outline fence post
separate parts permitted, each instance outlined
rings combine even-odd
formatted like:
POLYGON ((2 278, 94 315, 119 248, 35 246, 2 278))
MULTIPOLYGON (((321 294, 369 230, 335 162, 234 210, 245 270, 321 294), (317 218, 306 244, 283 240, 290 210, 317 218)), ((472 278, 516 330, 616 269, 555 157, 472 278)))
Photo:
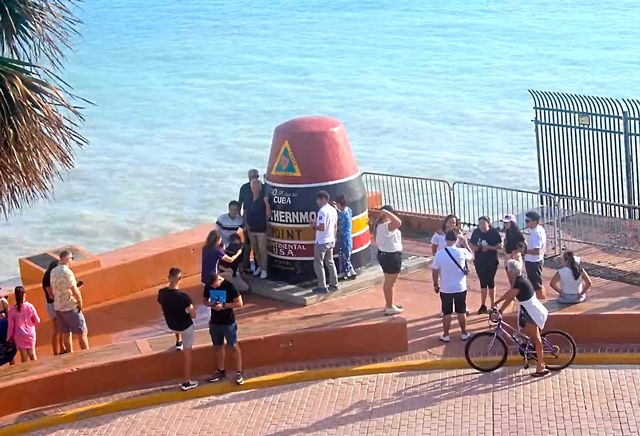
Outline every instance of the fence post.
POLYGON ((452 214, 456 214, 459 218, 458 212, 456 209, 456 204, 455 191, 454 191, 456 183, 450 184, 447 182, 449 189, 449 190, 450 212, 447 213, 452 214))
POLYGON ((554 227, 555 249, 555 255, 561 254, 562 248, 561 223, 560 212, 560 198, 553 196, 553 204, 555 219, 554 218, 555 223, 554 227))
MULTIPOLYGON (((630 141, 629 126, 629 115, 628 111, 623 111, 622 121, 623 123, 623 134, 625 158, 625 165, 627 188, 627 205, 634 205, 635 195, 634 190, 633 157, 630 141)), ((627 219, 636 219, 635 213, 631 213, 631 209, 627 209, 627 219)))
POLYGON ((543 176, 541 152, 540 148, 541 148, 539 136, 538 118, 538 114, 537 109, 534 108, 535 112, 535 117, 532 121, 534 124, 536 142, 536 146, 538 166, 538 172, 539 186, 538 190, 541 191, 546 192, 546 186, 543 186, 543 176))

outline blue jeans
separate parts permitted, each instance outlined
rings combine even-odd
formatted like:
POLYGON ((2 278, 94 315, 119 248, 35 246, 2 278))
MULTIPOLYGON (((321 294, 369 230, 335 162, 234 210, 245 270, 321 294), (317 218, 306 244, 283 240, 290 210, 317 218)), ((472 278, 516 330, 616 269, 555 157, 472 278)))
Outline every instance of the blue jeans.
POLYGON ((238 341, 237 338, 237 322, 229 325, 225 325, 209 324, 209 331, 213 345, 216 346, 223 346, 226 338, 226 342, 228 346, 236 346, 238 341))

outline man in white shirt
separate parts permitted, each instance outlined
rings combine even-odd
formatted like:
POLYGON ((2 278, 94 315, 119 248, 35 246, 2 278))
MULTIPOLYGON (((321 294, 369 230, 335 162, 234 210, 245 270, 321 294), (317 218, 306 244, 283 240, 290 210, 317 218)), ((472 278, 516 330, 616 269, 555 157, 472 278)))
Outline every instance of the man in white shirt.
POLYGON ((542 276, 544 257, 546 250, 546 233, 544 229, 540 224, 540 214, 534 211, 529 211, 525 216, 526 227, 530 229, 530 233, 527 242, 527 248, 524 256, 526 273, 536 292, 536 296, 540 300, 546 299, 546 292, 543 285, 542 276))
POLYGON ((234 200, 228 203, 228 213, 221 215, 216 222, 216 228, 221 235, 225 248, 229 245, 231 235, 236 234, 242 234, 241 237, 244 237, 242 228, 244 224, 244 220, 240 213, 240 203, 234 200))
POLYGON ((462 334, 460 338, 466 341, 470 336, 466 329, 466 311, 467 277, 468 271, 467 262, 473 260, 473 255, 468 249, 457 247, 458 234, 454 231, 448 231, 445 236, 448 246, 436 253, 431 266, 435 292, 440 294, 442 306, 443 334, 439 339, 444 342, 450 342, 449 332, 451 323, 451 316, 455 309, 462 334))
POLYGON ((333 257, 333 250, 335 246, 337 226, 337 212, 335 208, 329 204, 330 197, 327 191, 320 191, 316 197, 316 202, 319 208, 316 220, 310 223, 310 227, 316 231, 314 251, 314 268, 318 283, 316 290, 323 293, 327 293, 338 289, 337 271, 333 257), (329 286, 327 287, 326 273, 325 267, 329 275, 329 286))

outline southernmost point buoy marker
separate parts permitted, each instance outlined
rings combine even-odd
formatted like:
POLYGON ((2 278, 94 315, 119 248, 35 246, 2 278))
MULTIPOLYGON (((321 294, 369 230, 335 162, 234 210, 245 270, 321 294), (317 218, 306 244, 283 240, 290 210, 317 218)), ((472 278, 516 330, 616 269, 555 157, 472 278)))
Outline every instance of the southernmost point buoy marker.
MULTIPOLYGON (((267 180, 269 196, 272 211, 269 224, 269 255, 268 274, 271 279, 292 282, 303 282, 315 279, 313 264, 315 231, 309 227, 309 221, 315 220, 317 212, 316 195, 321 189, 329 192, 332 200, 341 195, 345 196, 353 213, 352 229, 353 247, 352 263, 355 269, 364 266, 371 260, 368 251, 370 244, 366 191, 343 124, 338 120, 321 116, 308 116, 290 120, 275 128, 267 170, 267 180)), ((333 255, 337 257, 337 248, 333 255)))

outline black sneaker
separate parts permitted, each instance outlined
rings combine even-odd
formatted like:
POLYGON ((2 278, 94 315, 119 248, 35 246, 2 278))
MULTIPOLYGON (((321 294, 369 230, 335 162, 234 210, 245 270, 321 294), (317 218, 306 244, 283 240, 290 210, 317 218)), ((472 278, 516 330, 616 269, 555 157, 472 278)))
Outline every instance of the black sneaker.
POLYGON ((176 345, 176 350, 179 351, 183 351, 184 348, 183 343, 182 341, 177 341, 175 347, 176 345))
POLYGON ((187 381, 189 382, 182 383, 180 387, 182 391, 188 391, 197 387, 198 385, 198 383, 193 381, 187 381))
POLYGON ((241 385, 245 384, 244 383, 244 376, 242 372, 237 372, 235 378, 236 384, 241 385))
POLYGON ((217 370, 208 380, 208 382, 213 383, 224 381, 226 378, 226 372, 223 370, 217 370))
POLYGON ((486 306, 485 305, 481 305, 477 313, 479 314, 477 315, 487 314, 488 312, 488 310, 486 306))
POLYGON ((339 289, 337 285, 330 285, 329 287, 329 291, 332 292, 338 291, 338 289, 339 289))

